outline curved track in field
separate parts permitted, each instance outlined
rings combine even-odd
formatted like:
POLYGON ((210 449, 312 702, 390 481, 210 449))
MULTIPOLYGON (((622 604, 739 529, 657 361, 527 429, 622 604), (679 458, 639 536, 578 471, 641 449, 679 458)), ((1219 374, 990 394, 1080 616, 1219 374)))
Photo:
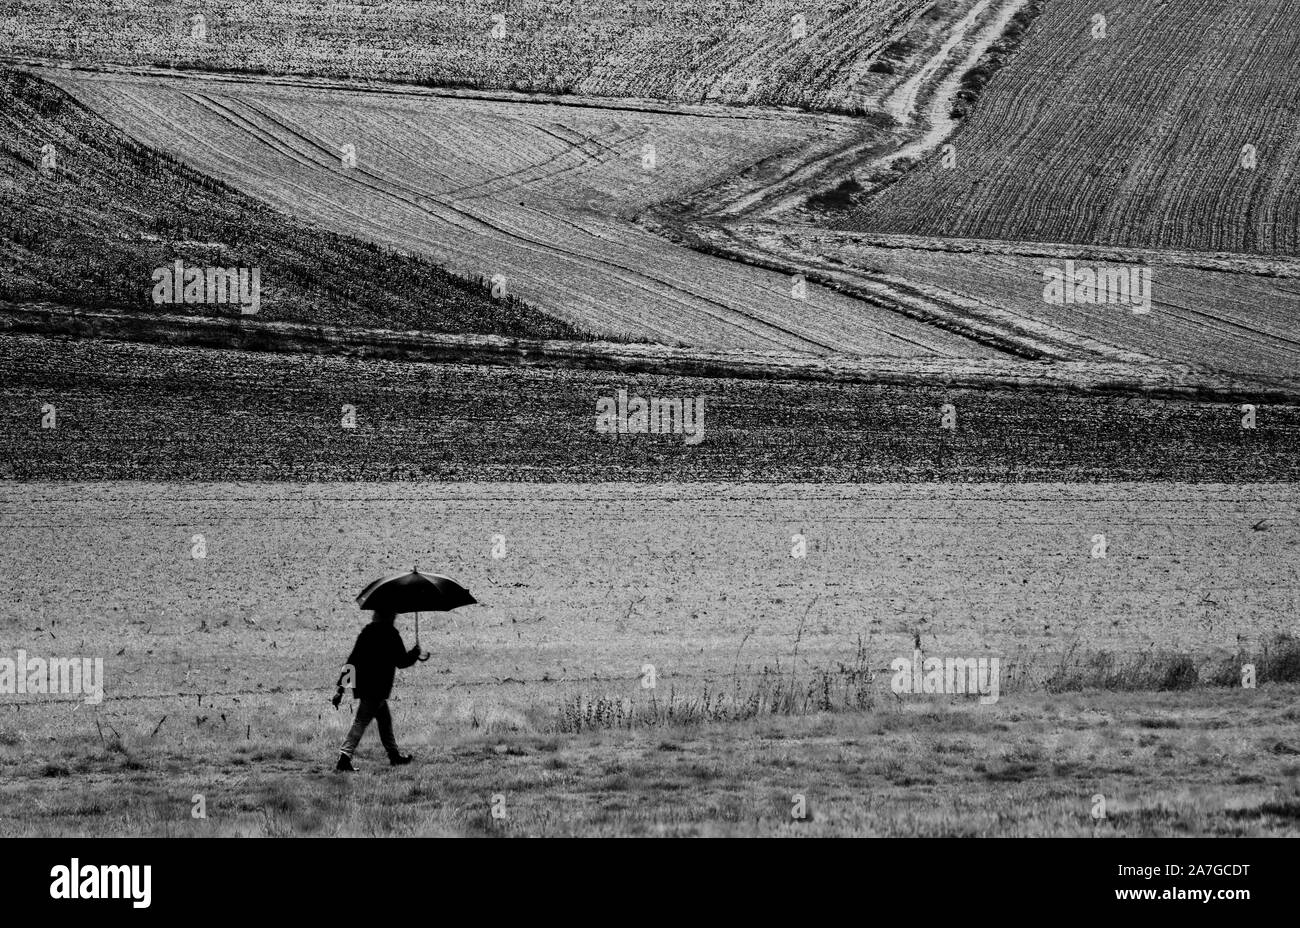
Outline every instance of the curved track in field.
POLYGON ((672 113, 451 97, 418 91, 384 92, 108 72, 75 75, 65 71, 48 75, 82 102, 142 142, 283 210, 337 231, 430 256, 454 272, 486 279, 503 276, 506 291, 596 333, 705 348, 914 357, 991 357, 998 352, 967 338, 827 289, 809 286, 806 300, 793 297, 791 277, 694 252, 639 228, 631 219, 648 205, 704 187, 770 155, 834 144, 853 123, 840 117, 802 117, 782 111, 749 110, 744 119, 716 118, 708 111, 672 113), (356 166, 342 164, 344 145, 355 147, 356 166))
POLYGON ((732 194, 708 196, 690 204, 692 212, 715 219, 761 216, 769 219, 804 205, 810 194, 834 185, 852 174, 865 175, 889 168, 902 158, 919 159, 933 151, 955 131, 957 124, 951 113, 962 76, 991 48, 1028 0, 977 0, 964 15, 931 37, 936 45, 927 56, 919 57, 914 72, 872 103, 891 117, 898 128, 894 144, 882 146, 881 132, 866 130, 846 139, 845 144, 825 152, 810 152, 780 176, 764 177, 732 194))
MULTIPOLYGON (((1300 363, 1300 343, 1292 333, 1300 304, 1300 259, 1265 249, 1259 254, 1203 250, 1210 242, 1169 235, 1170 221, 1156 235, 1130 235, 1131 241, 1085 243, 1070 235, 1017 241, 1014 227, 985 225, 954 238, 962 226, 955 221, 918 222, 915 234, 905 234, 907 223, 873 223, 871 210, 907 195, 914 216, 986 207, 1000 184, 1043 183, 1041 170, 1007 170, 1012 159, 991 157, 987 152, 1020 143, 1009 118, 990 131, 984 110, 957 135, 951 112, 964 74, 981 60, 1025 5, 1024 0, 982 1, 951 27, 932 55, 879 104, 905 128, 894 148, 883 151, 874 137, 804 163, 781 180, 733 184, 735 193, 721 209, 704 195, 661 220, 680 240, 728 257, 788 272, 798 269, 811 279, 863 297, 882 296, 891 307, 1027 359, 1097 359, 1143 366, 1189 364, 1264 380, 1292 379, 1300 363), (1142 268, 1152 276, 1151 311, 1137 315, 1122 305, 1048 305, 1043 296, 1044 270, 1068 261, 1087 267, 1142 268), (849 175, 871 181, 903 159, 926 160, 840 223, 808 212, 808 195, 849 175), (951 183, 963 171, 946 169, 931 155, 949 138, 955 140, 958 165, 977 165, 986 175, 972 186, 951 183), (970 136, 981 125, 985 130, 973 144, 970 136)), ((1027 83, 1055 104, 1030 109, 1068 124, 1071 107, 1054 98, 1041 57, 1071 39, 1051 20, 1023 39, 1038 67, 1027 83)), ((1053 202, 1074 204, 1074 198, 1040 187, 1004 216, 1032 216, 1053 202)), ((1184 202, 1183 221, 1223 206, 1220 193, 1173 191, 1184 202)), ((987 90, 989 112, 1001 114, 1007 93, 1024 93, 1025 80, 997 83, 987 90)), ((1070 164, 1074 146, 1060 144, 1033 119, 1046 157, 1070 164)), ((1172 25, 1195 32, 1209 17, 1189 14, 1167 17, 1172 25)), ((1111 61, 1106 80, 1131 87, 1136 83, 1111 61)), ((1252 22, 1272 23, 1277 11, 1271 6, 1251 13, 1252 22)), ((1091 90, 1096 114, 1123 123, 1091 90)), ((1140 185, 1154 198, 1171 194, 1160 181, 1140 185)), ((1274 224, 1290 194, 1275 191, 1280 205, 1269 206, 1274 224)), ((1056 186, 1056 192, 1089 188, 1074 179, 1056 186)), ((1285 107, 1271 107, 1271 120, 1284 119, 1285 107)), ((1197 133, 1216 134, 1193 119, 1197 133)), ((1130 131, 1141 132, 1141 120, 1131 120, 1130 131)), ((1270 77, 1263 89, 1275 88, 1278 80, 1270 77)))

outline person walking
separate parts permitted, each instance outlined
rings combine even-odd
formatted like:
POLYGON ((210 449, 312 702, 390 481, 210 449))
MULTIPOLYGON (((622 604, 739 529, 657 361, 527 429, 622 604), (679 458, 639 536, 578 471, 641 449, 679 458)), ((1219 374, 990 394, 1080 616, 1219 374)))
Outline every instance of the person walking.
POLYGON ((350 673, 354 697, 359 703, 353 723, 340 749, 336 770, 350 772, 355 770, 351 760, 371 720, 377 723, 380 740, 393 766, 409 764, 413 757, 400 751, 394 736, 391 714, 387 702, 393 687, 396 669, 411 667, 423 656, 418 644, 408 650, 395 626, 396 613, 389 611, 376 611, 371 622, 364 627, 357 639, 338 680, 336 693, 331 701, 337 711, 343 697, 350 673))

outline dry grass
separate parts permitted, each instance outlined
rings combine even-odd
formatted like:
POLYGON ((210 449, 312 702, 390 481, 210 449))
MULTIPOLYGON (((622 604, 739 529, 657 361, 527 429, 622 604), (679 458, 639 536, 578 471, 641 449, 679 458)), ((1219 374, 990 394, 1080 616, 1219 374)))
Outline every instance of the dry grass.
MULTIPOLYGON (((1295 683, 1246 690, 1202 685, 1165 692, 1016 692, 989 706, 961 697, 894 697, 860 651, 853 661, 831 670, 783 671, 772 668, 699 693, 626 697, 577 693, 548 704, 510 704, 489 693, 460 706, 395 703, 399 736, 420 758, 412 768, 388 769, 372 732, 358 756, 361 772, 345 777, 329 769, 347 717, 313 711, 320 702, 262 701, 238 719, 181 716, 166 722, 122 714, 97 730, 85 712, 50 709, 10 715, 0 727, 3 835, 794 835, 1288 835, 1300 833, 1300 748, 1295 741, 1295 683), (1097 793, 1107 797, 1107 818, 1090 816, 1097 793), (197 795, 205 797, 207 818, 191 816, 197 795), (808 817, 791 817, 801 795, 808 817)), ((1294 661, 1294 642, 1266 665, 1279 674, 1294 661)))
POLYGON ((557 733, 575 733, 593 729, 699 726, 706 723, 748 721, 770 716, 797 716, 873 708, 877 700, 875 678, 867 652, 860 637, 853 659, 832 669, 815 669, 801 675, 796 667, 785 671, 779 665, 762 667, 758 672, 733 673, 730 683, 711 687, 707 685, 698 693, 679 693, 675 686, 669 686, 667 698, 659 698, 656 688, 647 689, 647 697, 638 701, 624 695, 593 695, 582 691, 564 696, 551 726, 557 733))
POLYGON ((1131 655, 1122 655, 1109 651, 1082 652, 1071 648, 1038 684, 1048 692, 1056 693, 1094 690, 1127 692, 1181 690, 1203 685, 1233 687, 1242 685, 1243 666, 1254 666, 1256 683, 1300 683, 1300 639, 1285 633, 1276 633, 1266 637, 1256 649, 1240 648, 1236 654, 1200 660, 1188 653, 1164 650, 1147 649, 1131 655))

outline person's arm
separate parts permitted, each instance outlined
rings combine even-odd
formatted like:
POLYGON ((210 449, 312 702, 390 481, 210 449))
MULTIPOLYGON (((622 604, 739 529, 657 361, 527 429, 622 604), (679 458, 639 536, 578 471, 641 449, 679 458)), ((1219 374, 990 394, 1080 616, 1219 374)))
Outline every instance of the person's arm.
POLYGON ((394 641, 396 650, 395 665, 399 668, 407 668, 412 666, 417 662, 420 652, 418 645, 414 646, 408 651, 405 647, 399 632, 394 629, 394 641))
POLYGON ((336 692, 331 701, 335 708, 338 708, 345 694, 345 680, 348 676, 350 671, 354 674, 355 670, 350 658, 348 662, 341 670, 339 676, 336 682, 336 692))

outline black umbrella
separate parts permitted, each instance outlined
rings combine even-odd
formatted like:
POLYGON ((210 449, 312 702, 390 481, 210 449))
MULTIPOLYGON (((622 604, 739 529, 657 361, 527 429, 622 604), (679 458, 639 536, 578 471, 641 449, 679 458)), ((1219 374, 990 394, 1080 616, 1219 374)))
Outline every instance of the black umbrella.
POLYGON ((415 569, 409 572, 389 576, 372 582, 357 597, 358 606, 363 610, 403 613, 416 613, 416 646, 419 642, 419 613, 425 611, 441 612, 476 603, 476 599, 466 589, 445 576, 424 574, 415 569))

